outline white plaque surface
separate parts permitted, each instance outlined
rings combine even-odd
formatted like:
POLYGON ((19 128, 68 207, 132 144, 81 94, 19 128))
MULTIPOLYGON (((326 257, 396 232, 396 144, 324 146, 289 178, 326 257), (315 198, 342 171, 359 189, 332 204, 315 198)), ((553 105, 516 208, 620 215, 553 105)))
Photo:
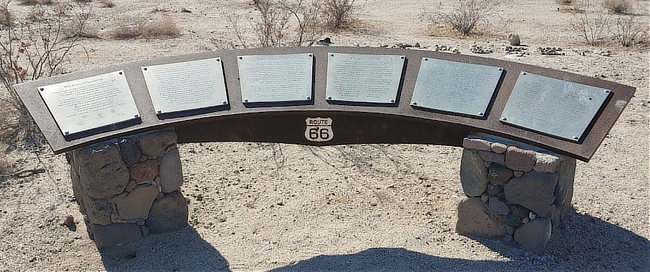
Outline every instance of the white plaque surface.
POLYGON ((139 114, 123 71, 114 72, 77 80, 39 87, 39 92, 59 127, 64 135, 72 134, 139 118, 139 114))
POLYGON ((313 69, 313 54, 309 53, 303 54, 267 55, 250 55, 238 57, 238 65, 240 80, 242 99, 242 103, 288 102, 305 101, 311 101, 312 91, 313 69))
POLYGON ((326 94, 327 100, 369 103, 394 103, 396 102, 403 69, 405 57, 396 55, 368 55, 350 54, 328 53, 328 64, 326 94))
POLYGON ((145 80, 155 111, 159 114, 205 108, 219 106, 228 104, 222 65, 220 58, 212 58, 207 59, 151 66, 141 67, 145 80))

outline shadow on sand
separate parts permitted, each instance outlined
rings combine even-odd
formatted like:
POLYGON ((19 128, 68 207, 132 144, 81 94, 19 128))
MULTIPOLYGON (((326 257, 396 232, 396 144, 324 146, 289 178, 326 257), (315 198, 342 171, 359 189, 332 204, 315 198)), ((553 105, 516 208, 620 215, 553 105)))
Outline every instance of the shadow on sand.
POLYGON ((509 260, 503 261, 477 261, 433 256, 400 248, 371 248, 355 254, 345 255, 323 255, 304 260, 292 265, 272 270, 277 272, 298 271, 456 271, 472 271, 535 270, 598 271, 605 270, 628 271, 635 270, 646 271, 650 266, 650 241, 630 231, 588 215, 581 215, 572 210, 565 216, 566 227, 560 228, 552 238, 544 255, 539 256, 516 247, 496 240, 475 239, 509 260))
MULTIPOLYGON (((497 240, 475 239, 507 259, 503 261, 491 261, 473 260, 439 257, 400 248, 372 248, 350 255, 321 255, 287 266, 271 270, 280 272, 293 271, 427 271, 526 270, 565 270, 570 271, 609 270, 624 271, 639 270, 646 271, 650 266, 650 241, 630 231, 592 216, 579 214, 572 210, 565 216, 565 224, 552 237, 545 254, 540 256, 497 240)), ((190 226, 177 232, 150 236, 142 241, 138 248, 137 253, 129 258, 116 257, 103 253, 102 258, 107 271, 137 270, 160 271, 230 271, 228 261, 211 245, 207 242, 190 226)))
POLYGON ((212 245, 207 242, 190 226, 176 232, 156 235, 152 235, 142 240, 137 247, 136 254, 115 254, 115 252, 101 252, 102 260, 107 271, 189 271, 230 271, 229 264, 225 259, 212 245))

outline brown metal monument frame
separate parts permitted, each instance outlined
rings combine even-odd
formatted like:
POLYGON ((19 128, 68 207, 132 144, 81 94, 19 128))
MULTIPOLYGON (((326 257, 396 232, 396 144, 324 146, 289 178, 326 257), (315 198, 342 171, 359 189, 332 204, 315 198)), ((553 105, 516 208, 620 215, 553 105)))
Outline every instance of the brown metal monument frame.
POLYGON ((179 143, 200 142, 238 141, 287 143, 309 145, 328 145, 370 143, 408 143, 462 146, 462 139, 473 132, 482 132, 516 140, 558 152, 585 161, 591 158, 634 94, 636 88, 586 76, 519 63, 473 56, 418 50, 378 48, 324 47, 301 47, 297 48, 267 48, 218 51, 140 61, 58 76, 15 86, 21 99, 43 133, 55 153, 62 153, 104 140, 154 129, 173 128, 177 134, 179 143), (581 140, 577 143, 502 123, 499 119, 521 71, 611 90, 611 96, 581 140), (66 139, 61 133, 55 121, 38 92, 38 87, 112 72, 123 69, 140 115, 140 123, 114 130, 101 132, 76 139, 66 139), (423 110, 410 105, 422 57, 504 68, 504 72, 487 112, 480 118, 423 110), (223 65, 229 105, 212 111, 160 119, 154 110, 141 69, 146 66, 211 58, 220 57, 223 65), (406 57, 398 99, 394 105, 332 103, 325 98, 328 53, 338 53, 380 55, 401 55, 406 57), (308 104, 277 104, 252 106, 242 103, 236 56, 253 55, 292 54, 314 53, 313 100, 308 104), (331 141, 318 143, 309 141, 304 137, 305 119, 315 117, 333 118, 332 128, 335 134, 331 141))

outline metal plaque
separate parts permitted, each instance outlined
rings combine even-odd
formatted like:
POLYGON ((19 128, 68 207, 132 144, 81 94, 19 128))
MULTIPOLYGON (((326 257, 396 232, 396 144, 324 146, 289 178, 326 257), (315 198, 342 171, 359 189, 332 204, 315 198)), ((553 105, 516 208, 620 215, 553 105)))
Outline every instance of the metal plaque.
POLYGON ((427 58, 422 59, 413 95, 410 105, 424 108, 479 117, 484 116, 503 72, 502 68, 483 65, 471 64, 427 58))
POLYGON ((138 118, 139 114, 123 71, 114 72, 77 80, 39 87, 39 92, 58 126, 63 134, 67 135, 102 127, 138 118))
POLYGON ((313 65, 313 54, 307 53, 305 54, 265 55, 247 55, 238 57, 238 65, 241 89, 242 101, 247 103, 283 102, 312 101, 313 65))
POLYGON ((326 95, 327 100, 352 102, 371 103, 396 103, 398 92, 404 65, 405 57, 396 55, 370 55, 350 54, 328 53, 328 61, 326 95))
POLYGON ((141 67, 144 77, 155 111, 160 114, 190 110, 227 105, 228 103, 222 65, 220 58, 211 58, 207 59, 151 66, 141 67))
POLYGON ((596 116, 610 94, 611 90, 546 77, 525 72, 521 72, 500 119, 502 122, 572 141, 578 141, 582 138, 585 131, 596 116))

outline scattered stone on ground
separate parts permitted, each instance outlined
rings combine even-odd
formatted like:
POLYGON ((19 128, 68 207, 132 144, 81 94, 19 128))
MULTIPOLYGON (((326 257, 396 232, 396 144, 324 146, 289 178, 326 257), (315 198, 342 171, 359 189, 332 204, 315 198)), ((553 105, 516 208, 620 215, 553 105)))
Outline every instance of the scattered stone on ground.
POLYGON ((564 54, 566 53, 562 52, 562 48, 556 47, 538 47, 538 51, 539 51, 541 55, 566 55, 564 54))
POLYGON ((479 54, 489 54, 493 53, 493 49, 492 48, 480 46, 475 44, 474 46, 473 44, 470 50, 472 53, 479 54))
POLYGON ((510 45, 515 46, 519 46, 520 44, 520 38, 518 34, 516 34, 510 33, 512 34, 508 34, 507 39, 510 45))

